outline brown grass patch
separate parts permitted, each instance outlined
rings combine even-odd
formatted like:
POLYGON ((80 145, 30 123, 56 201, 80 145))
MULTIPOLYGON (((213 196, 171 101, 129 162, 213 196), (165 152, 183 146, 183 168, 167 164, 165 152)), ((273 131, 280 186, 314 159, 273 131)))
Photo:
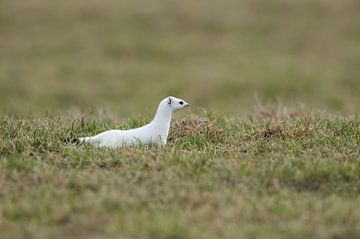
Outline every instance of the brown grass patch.
POLYGON ((183 119, 183 120, 175 122, 172 128, 171 135, 170 133, 169 141, 177 141, 177 139, 185 137, 192 135, 195 136, 199 136, 206 137, 210 142, 214 143, 223 142, 225 138, 225 134, 223 129, 217 124, 206 119, 183 119))

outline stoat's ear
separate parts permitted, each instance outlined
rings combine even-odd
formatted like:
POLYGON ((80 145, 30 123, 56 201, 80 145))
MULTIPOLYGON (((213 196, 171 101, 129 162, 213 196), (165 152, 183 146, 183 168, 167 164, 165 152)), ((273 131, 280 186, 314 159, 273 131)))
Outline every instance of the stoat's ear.
POLYGON ((171 97, 169 97, 168 100, 168 104, 171 105, 172 101, 171 97))

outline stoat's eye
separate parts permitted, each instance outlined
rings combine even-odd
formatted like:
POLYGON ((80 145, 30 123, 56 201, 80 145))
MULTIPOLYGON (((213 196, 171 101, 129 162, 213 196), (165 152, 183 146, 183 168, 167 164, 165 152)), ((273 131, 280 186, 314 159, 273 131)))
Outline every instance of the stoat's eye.
POLYGON ((180 101, 179 104, 182 105, 185 103, 182 101, 180 101))

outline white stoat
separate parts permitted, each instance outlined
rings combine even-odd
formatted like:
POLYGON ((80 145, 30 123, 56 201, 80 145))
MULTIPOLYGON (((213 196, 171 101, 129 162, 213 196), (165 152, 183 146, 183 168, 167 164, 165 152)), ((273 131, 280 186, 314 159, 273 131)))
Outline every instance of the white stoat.
POLYGON ((185 108, 189 106, 189 104, 183 100, 170 96, 161 101, 157 109, 156 114, 153 120, 149 123, 142 127, 128 130, 110 130, 106 131, 94 136, 80 138, 78 139, 80 143, 89 143, 97 147, 104 147, 113 148, 129 146, 148 145, 165 146, 167 143, 167 139, 169 131, 172 113, 180 110, 185 108))

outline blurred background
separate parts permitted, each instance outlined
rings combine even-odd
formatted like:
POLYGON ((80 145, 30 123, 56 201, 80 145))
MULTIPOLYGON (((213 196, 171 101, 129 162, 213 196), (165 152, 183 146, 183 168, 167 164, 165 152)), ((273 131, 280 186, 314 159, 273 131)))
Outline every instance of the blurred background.
POLYGON ((48 111, 65 112, 74 109, 102 108, 121 116, 152 114, 160 99, 168 95, 178 96, 190 102, 192 106, 229 115, 241 115, 252 110, 257 101, 267 104, 282 104, 286 106, 303 105, 307 108, 354 113, 360 110, 360 0, 304 0, 300 1, 286 0, 224 0, 202 1, 185 0, 181 1, 161 0, 157 1, 137 0, 77 0, 67 1, 23 0, 0 0, 0 113, 26 114, 31 113, 40 114, 48 111))

